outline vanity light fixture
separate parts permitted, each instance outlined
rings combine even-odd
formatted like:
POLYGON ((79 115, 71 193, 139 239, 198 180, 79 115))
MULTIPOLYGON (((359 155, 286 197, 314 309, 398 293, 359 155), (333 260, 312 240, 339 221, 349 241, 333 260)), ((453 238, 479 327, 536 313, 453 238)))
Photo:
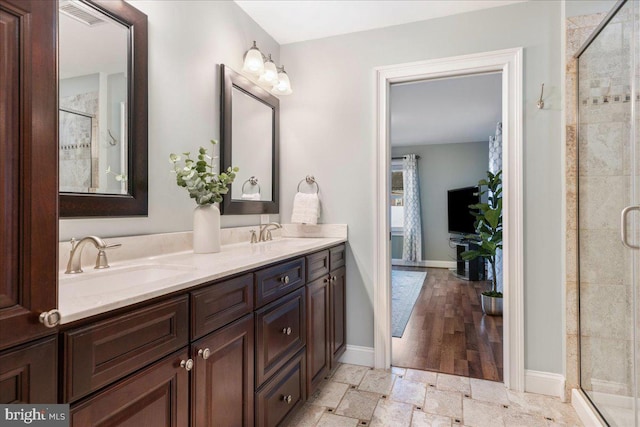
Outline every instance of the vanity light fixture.
POLYGON ((277 67, 271 57, 271 53, 266 57, 258 48, 254 40, 252 47, 244 53, 243 62, 243 72, 253 77, 258 77, 257 83, 275 95, 288 95, 292 93, 291 84, 288 76, 283 67, 277 67))
POLYGON ((264 72, 265 66, 262 52, 258 48, 255 41, 253 41, 253 46, 244 54, 244 58, 243 71, 255 76, 260 76, 264 72))
POLYGON ((278 78, 271 91, 274 95, 288 95, 292 93, 290 81, 288 76, 283 66, 278 69, 278 78))

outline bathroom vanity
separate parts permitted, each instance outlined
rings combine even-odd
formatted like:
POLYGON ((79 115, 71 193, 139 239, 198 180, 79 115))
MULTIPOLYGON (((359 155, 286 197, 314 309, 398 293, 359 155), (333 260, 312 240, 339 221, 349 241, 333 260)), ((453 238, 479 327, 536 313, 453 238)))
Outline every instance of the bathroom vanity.
POLYGON ((276 426, 290 418, 334 366, 345 350, 345 237, 327 238, 283 238, 257 244, 239 243, 224 246, 221 253, 200 255, 187 251, 113 264, 111 269, 99 271, 85 267, 85 272, 68 278, 61 274, 59 303, 61 319, 57 334, 25 349, 20 353, 0 354, 3 394, 26 378, 24 372, 38 367, 37 361, 58 359, 54 372, 37 378, 52 378, 54 396, 41 401, 71 404, 71 426, 87 426, 105 422, 121 425, 141 424, 183 426, 276 426), (163 272, 177 270, 176 275, 165 280, 147 272, 157 269, 163 272), (138 279, 138 283, 127 282, 127 277, 138 279), (144 277, 153 277, 146 284, 144 277))

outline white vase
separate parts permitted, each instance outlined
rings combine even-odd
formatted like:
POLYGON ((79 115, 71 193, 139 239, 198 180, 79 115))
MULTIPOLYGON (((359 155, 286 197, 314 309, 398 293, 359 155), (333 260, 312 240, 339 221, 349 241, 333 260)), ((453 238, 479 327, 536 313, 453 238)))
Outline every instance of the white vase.
POLYGON ((193 247, 194 253, 211 253, 220 252, 221 248, 220 237, 220 212, 217 206, 210 204, 196 207, 194 211, 193 238, 193 247))

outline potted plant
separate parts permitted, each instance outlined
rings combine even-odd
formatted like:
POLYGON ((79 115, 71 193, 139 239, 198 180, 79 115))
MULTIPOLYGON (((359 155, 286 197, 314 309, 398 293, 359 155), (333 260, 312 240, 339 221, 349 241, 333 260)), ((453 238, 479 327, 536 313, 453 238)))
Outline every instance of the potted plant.
MULTIPOLYGON (((191 198, 196 200, 197 205, 194 211, 193 246, 195 253, 208 253, 220 251, 220 211, 214 204, 222 201, 223 195, 228 193, 228 187, 234 180, 239 168, 230 166, 226 171, 219 174, 214 172, 213 157, 207 154, 206 148, 200 146, 197 159, 192 159, 189 152, 181 153, 185 156, 183 161, 182 156, 171 153, 169 157, 173 165, 172 172, 176 173, 176 182, 178 186, 186 188, 191 198)), ((213 145, 218 142, 214 140, 210 141, 213 145)))
POLYGON ((461 255, 464 260, 472 260, 479 257, 485 258, 490 263, 492 274, 492 285, 491 290, 482 292, 481 299, 483 312, 490 315, 502 315, 503 294, 497 290, 496 257, 498 250, 502 250, 503 236, 502 209, 502 170, 494 174, 487 171, 487 179, 480 180, 478 184, 480 195, 487 194, 486 201, 469 206, 471 213, 476 219, 474 225, 477 234, 465 236, 478 246, 472 250, 465 251, 461 255))

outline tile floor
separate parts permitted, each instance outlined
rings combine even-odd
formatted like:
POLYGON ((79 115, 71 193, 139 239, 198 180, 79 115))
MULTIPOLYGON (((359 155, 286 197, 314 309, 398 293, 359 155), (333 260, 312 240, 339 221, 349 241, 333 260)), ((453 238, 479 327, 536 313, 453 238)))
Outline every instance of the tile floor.
POLYGON ((481 427, 514 426, 583 426, 572 407, 556 398, 528 393, 517 393, 506 390, 502 383, 403 368, 392 368, 391 372, 354 365, 342 364, 332 373, 290 422, 287 426, 334 427, 383 426, 387 427, 460 426, 481 427))

